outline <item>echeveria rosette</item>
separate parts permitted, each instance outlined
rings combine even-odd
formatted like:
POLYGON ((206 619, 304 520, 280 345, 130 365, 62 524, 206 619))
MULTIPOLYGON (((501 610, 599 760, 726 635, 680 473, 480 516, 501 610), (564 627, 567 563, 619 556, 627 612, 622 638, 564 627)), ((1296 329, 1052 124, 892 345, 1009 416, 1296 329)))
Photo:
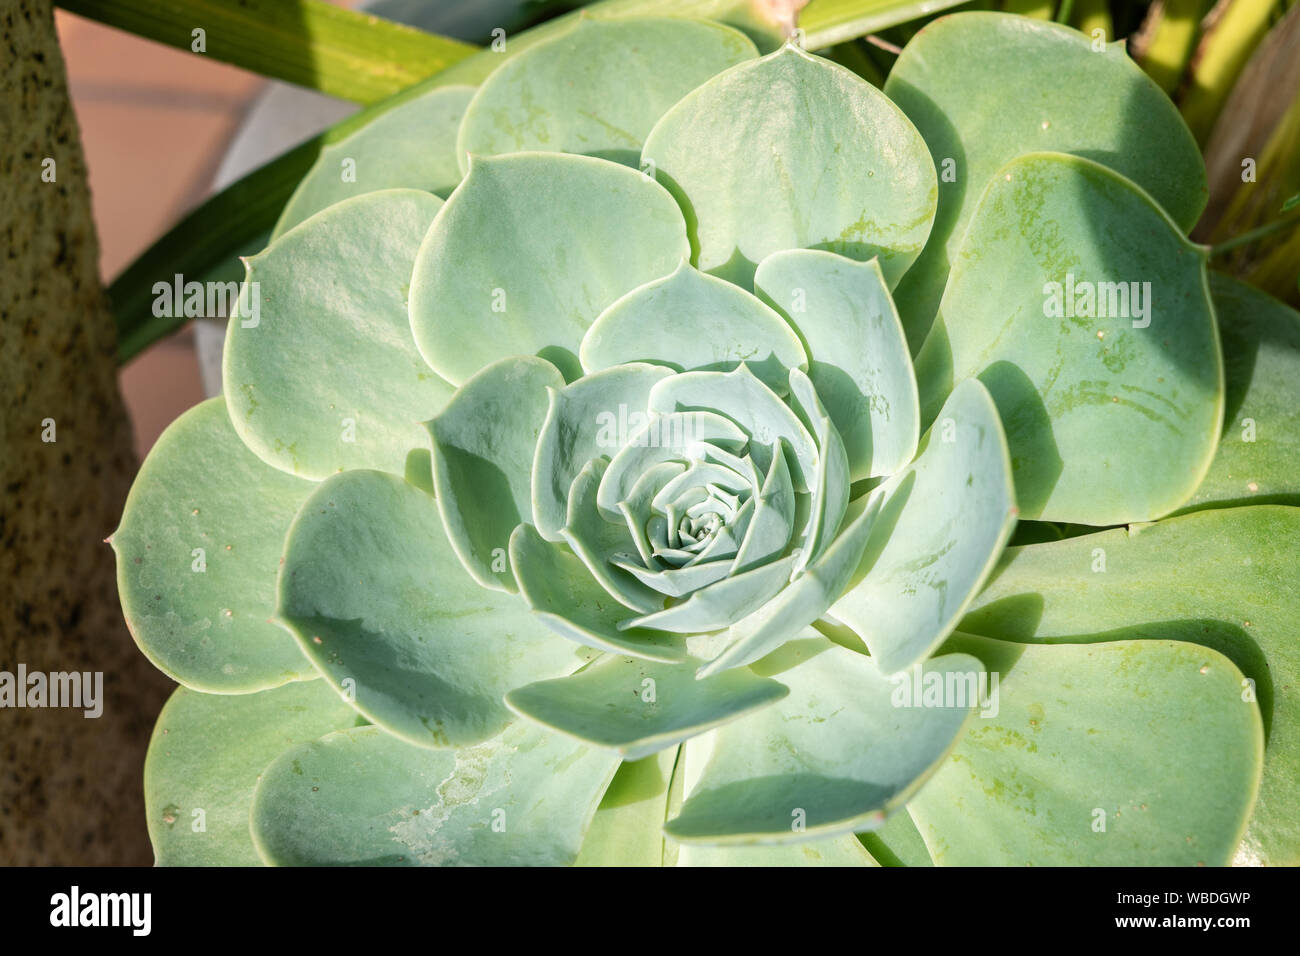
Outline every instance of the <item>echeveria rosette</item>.
POLYGON ((884 94, 834 64, 789 45, 764 54, 732 28, 694 20, 591 17, 508 58, 475 90, 450 85, 396 109, 342 148, 387 159, 345 193, 333 153, 307 179, 247 277, 260 283, 260 322, 233 317, 225 357, 225 393, 181 417, 148 457, 115 538, 126 619, 145 653, 183 684, 160 718, 145 773, 151 830, 161 863, 811 864, 1284 862, 1296 858, 1297 647, 1288 604, 1295 582, 1295 447, 1277 432, 1251 450, 1218 429, 1222 415, 1282 419, 1297 317, 1232 285, 1213 287, 1225 341, 1259 357, 1223 362, 1203 253, 1183 236, 1204 201, 1204 172, 1175 110, 1118 50, 1100 56, 1073 30, 998 14, 941 18, 905 50, 884 94), (1150 281, 1150 324, 1045 314, 1044 285, 1069 273, 1078 281, 1150 281), (952 687, 992 671, 1002 679, 996 713, 969 700, 899 706, 899 687, 952 687), (1008 70, 990 64, 1011 43, 1017 51, 1005 124, 953 100, 995 98, 1008 70), (1131 125, 1102 118, 1117 98, 1145 123, 1142 159, 1116 147, 1131 125), (1264 477, 1272 507, 1244 507, 1243 471, 1264 477))

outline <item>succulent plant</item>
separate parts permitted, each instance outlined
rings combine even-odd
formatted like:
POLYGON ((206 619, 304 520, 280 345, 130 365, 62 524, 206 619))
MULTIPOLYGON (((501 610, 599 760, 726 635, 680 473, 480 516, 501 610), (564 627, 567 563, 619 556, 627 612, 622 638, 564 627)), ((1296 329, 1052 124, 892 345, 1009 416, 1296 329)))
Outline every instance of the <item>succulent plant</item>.
POLYGON ((1294 387, 1269 349, 1297 341, 1297 316, 1236 282, 1208 278, 1205 250, 1185 238, 1206 200, 1201 157, 1174 107, 1122 52, 1055 24, 975 12, 936 19, 904 49, 883 90, 791 42, 763 54, 745 33, 701 19, 588 17, 501 60, 479 87, 436 87, 326 151, 287 207, 270 245, 252 259, 224 352, 224 392, 175 421, 144 463, 113 541, 125 616, 142 651, 182 685, 160 716, 145 770, 150 829, 160 864, 1030 864, 1287 862, 1297 858, 1296 508, 1265 503, 1295 490, 1294 387), (1268 424, 1239 441, 1237 420, 1268 424))

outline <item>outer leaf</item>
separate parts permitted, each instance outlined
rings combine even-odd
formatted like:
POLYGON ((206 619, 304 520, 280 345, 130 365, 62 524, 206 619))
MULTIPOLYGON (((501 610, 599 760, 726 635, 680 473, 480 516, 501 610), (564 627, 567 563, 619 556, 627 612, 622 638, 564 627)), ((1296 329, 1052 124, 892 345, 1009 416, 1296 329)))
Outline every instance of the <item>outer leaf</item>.
POLYGON ((1119 42, 1095 51, 1092 38, 1055 23, 993 13, 964 12, 942 18, 926 26, 902 52, 883 89, 918 127, 941 174, 938 215, 926 251, 896 292, 913 349, 920 347, 943 293, 949 267, 978 199, 995 172, 1018 155, 1037 150, 1063 151, 1102 163, 1137 183, 1163 205, 1183 232, 1190 230, 1204 209, 1207 196, 1205 171, 1198 148, 1176 108, 1153 81, 1129 59, 1119 42))
POLYGON ((1190 496, 1211 464, 1223 411, 1223 369, 1205 275, 1205 250, 1189 243, 1147 195, 1103 165, 1064 154, 1029 154, 1010 163, 992 180, 970 222, 935 324, 917 362, 924 407, 932 409, 950 384, 977 375, 992 394, 1007 431, 1020 506, 1024 517, 1098 525, 1154 519, 1173 510, 1190 496))
POLYGON ((118 588, 127 625, 140 648, 162 672, 193 689, 218 693, 247 693, 317 676, 294 642, 267 621, 275 604, 275 582, 282 541, 296 510, 316 486, 267 466, 243 445, 231 426, 223 398, 216 397, 189 410, 168 427, 146 458, 128 496, 120 526, 110 539, 118 558, 118 588))
POLYGON ((425 747, 455 747, 479 742, 500 732, 511 718, 500 697, 513 686, 570 672, 579 665, 572 648, 537 625, 517 598, 478 586, 465 572, 447 540, 433 499, 400 479, 374 471, 352 471, 325 481, 305 504, 289 532, 279 588, 279 616, 329 682, 352 697, 357 710, 391 733, 425 747))
POLYGON ((576 351, 588 326, 605 307, 630 289, 672 271, 689 249, 680 212, 668 193, 641 173, 600 159, 548 153, 529 153, 477 159, 424 238, 411 280, 410 321, 421 353, 444 378, 457 385, 498 358, 538 352, 570 374, 577 372, 576 351))
POLYGON ((646 141, 643 156, 686 209, 697 266, 748 288, 758 262, 775 251, 794 248, 824 248, 860 260, 879 255, 884 275, 892 287, 921 252, 933 220, 937 196, 936 176, 923 140, 905 116, 884 95, 846 69, 789 45, 769 56, 731 68, 689 94, 660 120, 646 141))
POLYGON ((518 722, 490 741, 453 751, 434 751, 413 747, 373 726, 331 734, 314 743, 286 752, 266 770, 254 795, 251 832, 260 854, 272 865, 566 865, 574 861, 598 803, 618 765, 617 758, 518 722))
POLYGON ((420 188, 445 198, 461 179, 455 144, 462 117, 475 89, 470 86, 445 86, 430 90, 383 113, 348 137, 325 146, 286 204, 272 232, 273 239, 332 204, 357 195, 390 188, 420 188))
POLYGON ((145 760, 144 782, 148 827, 158 866, 251 866, 261 862, 249 835, 249 812, 255 786, 264 768, 285 750, 314 740, 321 735, 355 725, 357 713, 323 681, 292 684, 260 693, 234 697, 197 693, 182 687, 175 691, 159 716, 145 760))
MULTIPOLYGON (((754 671, 779 677, 791 690, 787 699, 687 743, 686 799, 679 815, 664 827, 669 836, 682 842, 713 844, 794 843, 878 826, 886 814, 904 803, 952 747, 968 717, 970 701, 957 706, 895 707, 895 686, 868 657, 819 639, 789 643, 754 671)), ((980 662, 966 655, 951 655, 928 662, 925 669, 943 674, 981 671, 980 662)))
POLYGON ((438 506, 450 542, 471 576, 482 586, 510 592, 516 591, 515 577, 504 557, 516 525, 532 516, 532 467, 548 405, 548 393, 564 386, 563 377, 551 363, 534 357, 506 358, 482 370, 458 390, 445 409, 427 425, 433 440, 433 476, 438 506))
POLYGON ((695 680, 696 661, 670 665, 608 655, 574 676, 526 685, 506 694, 506 705, 523 717, 592 745, 616 751, 626 761, 636 761, 677 744, 690 737, 764 707, 786 696, 789 690, 777 681, 757 676, 747 669, 735 669, 711 678, 695 680))
POLYGON ((1014 528, 1016 511, 1005 439, 990 396, 977 381, 969 380, 955 389, 934 427, 923 438, 916 463, 889 485, 859 570, 860 578, 830 609, 830 615, 856 632, 866 643, 880 669, 887 674, 902 671, 930 654, 949 634, 986 579, 1014 528))
POLYGON ((460 132, 457 148, 464 169, 468 154, 490 155, 531 150, 549 150, 598 156, 636 167, 644 139, 660 116, 685 95, 718 72, 758 55, 754 44, 740 32, 717 23, 679 18, 637 17, 609 20, 580 17, 570 30, 517 55, 492 74, 475 97, 460 132))
POLYGON ((1300 504, 1300 404, 1296 400, 1296 384, 1300 379, 1300 314, 1251 286, 1217 273, 1210 273, 1210 287, 1223 345, 1226 385, 1226 407, 1223 434, 1209 471, 1183 510, 1230 505, 1274 503, 1300 504))
POLYGON ((259 457, 286 472, 319 479, 346 468, 375 467, 401 475, 410 450, 428 446, 420 423, 443 407, 453 390, 423 363, 411 337, 403 296, 420 239, 441 203, 435 196, 414 190, 384 190, 339 203, 282 236, 264 252, 248 260, 245 285, 227 335, 223 365, 224 392, 236 432, 259 457))
POLYGON ((852 481, 894 473, 913 459, 919 435, 919 408, 916 382, 903 329, 877 260, 859 263, 828 252, 812 250, 788 250, 769 256, 759 264, 755 278, 756 291, 798 327, 812 357, 808 375, 846 447, 852 481))
MULTIPOLYGON (((1252 683, 1237 682, 1237 698, 1257 698, 1268 737, 1267 759, 1257 807, 1240 854, 1241 862, 1300 863, 1300 823, 1293 812, 1300 803, 1300 631, 1293 612, 1295 595, 1300 592, 1300 566, 1294 558, 1300 543, 1300 509, 1264 506, 1202 512, 1158 523, 1008 550, 996 575, 961 624, 962 630, 1020 641, 1086 642, 1133 638, 1193 641, 1225 654, 1252 683)), ((1218 767, 1210 776, 1217 780, 1229 767, 1218 767)), ((1198 744, 1191 747, 1199 756, 1209 753, 1198 744)))
POLYGON ((1221 865, 1229 861, 1254 803, 1263 745, 1258 709, 1240 700, 1241 675, 1228 659, 1206 648, 1166 641, 1118 641, 1089 646, 1025 647, 972 639, 953 643, 983 657, 988 667, 1000 673, 998 714, 977 720, 949 759, 908 807, 937 863, 951 865, 1221 865))

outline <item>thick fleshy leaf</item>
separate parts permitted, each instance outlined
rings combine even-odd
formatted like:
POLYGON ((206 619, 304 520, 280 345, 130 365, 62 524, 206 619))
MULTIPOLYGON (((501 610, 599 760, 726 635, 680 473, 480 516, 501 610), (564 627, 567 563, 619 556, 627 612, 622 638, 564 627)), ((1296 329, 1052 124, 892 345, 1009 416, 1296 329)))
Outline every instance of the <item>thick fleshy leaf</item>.
POLYGON ((1028 646, 958 636, 952 646, 980 656, 999 679, 996 713, 976 720, 953 753, 908 807, 938 865, 1130 866, 1227 864, 1250 815, 1263 755, 1263 736, 1257 707, 1241 700, 1241 673, 1220 653, 1191 644, 1158 640, 1116 641, 1084 646, 1028 646))
POLYGON ((721 24, 681 18, 638 17, 611 19, 578 18, 572 28, 511 58, 485 81, 460 127, 459 154, 487 155, 534 150, 559 151, 597 156, 636 166, 644 139, 660 116, 683 96, 721 70, 757 56, 757 49, 743 33, 721 24))
POLYGON ((450 547, 433 499, 400 479, 375 471, 351 471, 323 482, 303 507, 289 532, 280 579, 278 615, 328 681, 350 697, 358 711, 391 733, 425 747, 454 747, 477 743, 500 732, 511 718, 500 697, 516 685, 572 672, 581 664, 573 649, 537 623, 517 597, 477 586, 450 547))
POLYGON ((665 367, 639 363, 630 363, 585 376, 572 384, 551 393, 549 409, 538 442, 532 470, 532 520, 541 535, 551 541, 558 541, 567 521, 569 493, 574 480, 590 461, 602 455, 613 455, 626 443, 629 433, 642 427, 647 421, 647 404, 651 388, 673 372, 665 367))
POLYGON ((587 372, 636 361, 648 361, 671 366, 678 371, 730 371, 743 361, 772 390, 785 395, 789 369, 807 366, 808 358, 796 333, 784 319, 765 304, 727 281, 702 273, 683 261, 672 275, 646 283, 614 302, 592 323, 581 344, 580 359, 587 372))
POLYGON ((849 834, 826 839, 790 845, 727 846, 681 845, 677 865, 688 867, 792 867, 821 866, 838 867, 875 866, 879 865, 854 835, 849 834))
POLYGON ((993 396, 1006 429, 1020 508, 1025 518, 1102 525, 1156 519, 1182 504, 1200 483, 1213 457, 1223 410, 1223 369, 1205 272, 1205 250, 1190 243, 1150 197, 1106 167, 1081 158, 1056 153, 1027 155, 1007 164, 991 182, 974 213, 954 265, 938 315, 916 365, 924 412, 931 413, 953 383, 977 375, 993 396))
POLYGON ((621 624, 631 617, 628 608, 613 598, 592 576, 583 561, 567 552, 563 546, 545 541, 531 525, 521 524, 510 539, 510 560, 515 569, 522 598, 541 622, 558 634, 585 647, 659 661, 679 661, 685 658, 684 643, 675 635, 639 627, 621 628, 621 624))
POLYGON ((573 863, 601 796, 619 765, 614 756, 517 722, 501 735, 474 746, 447 752, 417 748, 372 726, 343 731, 287 752, 266 769, 255 793, 251 818, 252 836, 261 856, 271 865, 400 865, 553 866, 573 863))
POLYGON ((912 460, 919 436, 919 408, 916 382, 902 325, 877 261, 858 262, 820 250, 787 250, 770 255, 759 264, 755 277, 755 290, 799 328, 811 356, 808 375, 845 445, 852 481, 893 474, 912 460))
POLYGON ((859 572, 861 577, 829 611, 832 617, 848 626, 864 640, 884 673, 900 672, 930 654, 950 633, 992 569, 1014 528, 1016 509, 1005 440, 994 404, 978 380, 968 380, 955 389, 930 431, 924 436, 916 462, 889 485, 859 572))
POLYGON ((724 651, 700 668, 699 676, 703 678, 755 661, 794 637, 821 617, 840 597, 858 567, 880 511, 883 495, 876 494, 856 505, 857 512, 823 555, 778 594, 756 611, 732 625, 727 636, 730 642, 724 651))
POLYGON ((556 363, 571 378, 578 370, 576 354, 586 330, 599 313, 627 291, 672 271, 690 250, 681 213, 671 196, 649 177, 614 163, 588 157, 547 153, 530 153, 474 159, 467 175, 424 236, 410 281, 410 322, 421 353, 445 380, 458 385, 496 359, 521 354, 540 354, 556 363))
POLYGON ((839 532, 850 499, 851 483, 847 453, 838 431, 834 426, 811 381, 805 373, 797 369, 791 371, 791 405, 815 436, 818 458, 815 478, 810 486, 809 519, 801 538, 799 555, 795 568, 800 573, 810 563, 817 561, 839 532))
POLYGON ((636 761, 710 729, 764 707, 786 696, 789 691, 780 683, 739 668, 698 681, 694 675, 698 662, 688 661, 673 665, 608 655, 578 673, 566 678, 535 683, 508 692, 505 703, 515 712, 542 725, 593 745, 618 752, 624 760, 636 761))
POLYGON ((726 578, 692 593, 686 601, 626 623, 630 627, 647 627, 688 634, 720 630, 757 611, 789 582, 796 557, 790 556, 726 578))
POLYGON ((865 848, 882 866, 930 867, 934 865, 927 848, 909 813, 903 808, 887 818, 879 829, 857 835, 865 848))
POLYGON ((817 468, 818 448, 812 436, 786 404, 743 363, 731 372, 700 371, 688 372, 665 379, 652 389, 649 401, 650 409, 665 415, 681 411, 701 410, 715 412, 728 418, 740 426, 751 441, 763 446, 771 446, 779 442, 788 450, 791 479, 796 492, 807 493, 817 468))
MULTIPOLYGON (((665 833, 681 842, 715 844, 792 843, 872 828, 908 800, 955 743, 977 700, 953 697, 931 705, 902 700, 899 682, 888 679, 869 657, 817 638, 790 643, 755 667, 754 672, 777 679, 791 688, 788 698, 686 743, 686 798, 679 815, 665 826, 665 833)), ((965 687, 984 670, 977 659, 955 653, 925 663, 926 679, 965 687)))
POLYGON ((236 432, 259 457, 280 469, 316 480, 347 468, 371 467, 402 475, 409 451, 429 445, 420 423, 442 408, 453 390, 423 362, 411 336, 404 296, 417 248, 442 201, 417 190, 383 190, 341 202, 293 229, 246 263, 246 278, 235 313, 229 324, 223 360, 223 389, 236 432))
POLYGON ((471 576, 483 587, 515 592, 515 578, 506 559, 511 534, 520 523, 533 514, 532 473, 540 433, 547 415, 549 393, 564 386, 563 377, 555 367, 543 359, 529 356, 503 359, 482 370, 458 390, 442 412, 428 424, 433 444, 433 479, 438 506, 450 542, 471 576))
POLYGON ((1296 399, 1296 384, 1300 379, 1300 314, 1252 286, 1218 273, 1210 273, 1210 285, 1223 348, 1226 385, 1226 408, 1223 434, 1209 472, 1185 507, 1189 509, 1268 503, 1300 504, 1300 403, 1296 399))
POLYGON ((706 410, 651 414, 648 423, 641 429, 631 434, 626 445, 616 453, 601 479, 597 494, 597 504, 601 513, 611 520, 623 516, 618 505, 628 501, 639 479, 651 468, 660 463, 705 456, 705 446, 716 446, 728 451, 741 451, 748 442, 748 436, 730 419, 706 410))
POLYGON ((1175 106, 1153 81, 1129 59, 1122 43, 1112 42, 1097 50, 1094 39, 1055 23, 993 13, 967 11, 931 22, 908 44, 890 72, 884 91, 899 105, 923 135, 940 175, 938 214, 925 252, 896 291, 912 347, 919 348, 938 306, 949 268, 978 198, 997 169, 1018 155, 1038 150, 1066 152, 1101 162, 1139 184, 1161 204, 1185 233, 1195 224, 1207 200, 1206 174, 1199 150, 1175 106))
POLYGON ((148 827, 158 866, 256 866, 262 863, 249 834, 249 811, 258 778, 267 765, 286 750, 356 724, 356 711, 322 680, 296 683, 255 694, 232 696, 199 693, 183 688, 176 689, 159 716, 145 761, 144 786, 148 827))
POLYGON ((216 693, 246 693, 316 676, 315 670, 289 637, 268 620, 275 606, 275 582, 284 535, 299 507, 316 485, 270 467, 248 450, 233 431, 223 399, 217 396, 186 412, 163 433, 142 465, 127 499, 120 526, 110 539, 118 558, 118 589, 127 626, 143 652, 161 671, 189 688, 216 693))
POLYGON ((770 466, 754 505, 754 512, 747 531, 730 569, 730 573, 741 573, 759 566, 784 553, 791 540, 796 517, 796 501, 786 455, 772 453, 770 466))
POLYGON ((917 257, 929 233, 937 202, 936 175, 923 139, 899 109, 879 91, 844 68, 790 45, 761 59, 740 64, 704 83, 665 114, 647 139, 642 155, 687 210, 697 268, 749 287, 757 264, 774 251, 795 248, 824 248, 859 260, 879 256, 883 273, 892 287, 917 257))
MULTIPOLYGON (((992 581, 960 624, 963 630, 1017 641, 1082 642, 1137 638, 1190 641, 1226 654, 1251 683, 1237 682, 1238 698, 1257 699, 1268 736, 1267 760, 1255 810, 1239 861, 1294 865, 1300 862, 1300 824, 1294 810, 1300 803, 1300 631, 1293 608, 1300 586, 1300 510, 1277 505, 1207 511, 1141 526, 1008 550, 992 581)), ((1226 764, 1209 774, 1216 780, 1230 769, 1226 764)), ((1199 756, 1207 751, 1189 743, 1199 756)))
POLYGON ((272 240, 326 207, 353 196, 389 188, 419 188, 445 198, 459 182, 462 176, 457 162, 456 139, 467 105, 476 92, 473 86, 440 86, 382 113, 347 138, 323 147, 313 166, 299 184, 282 211, 272 233, 272 240))
MULTIPOLYGON (((583 469, 572 484, 569 496, 567 521, 562 533, 563 540, 586 566, 589 573, 610 595, 630 609, 644 613, 663 608, 663 596, 619 570, 626 559, 645 544, 631 533, 622 516, 616 521, 609 521, 599 513, 596 502, 600 481, 608 465, 603 459, 593 459, 583 469)), ((648 551, 641 559, 649 559, 648 551)))
POLYGON ((575 866, 616 866, 659 867, 665 864, 665 844, 662 827, 667 815, 675 767, 680 747, 673 747, 637 761, 622 763, 605 793, 585 837, 575 866))

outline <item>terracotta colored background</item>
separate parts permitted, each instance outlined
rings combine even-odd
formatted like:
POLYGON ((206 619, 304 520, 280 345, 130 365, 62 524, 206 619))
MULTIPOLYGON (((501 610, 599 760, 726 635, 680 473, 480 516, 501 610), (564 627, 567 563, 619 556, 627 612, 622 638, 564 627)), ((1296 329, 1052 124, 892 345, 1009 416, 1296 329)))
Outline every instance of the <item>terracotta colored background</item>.
MULTIPOLYGON (((168 48, 57 10, 56 20, 67 67, 73 102, 81 130, 101 251, 100 272, 106 284, 188 211, 204 199, 226 143, 262 82, 251 74, 199 56, 168 48)), ((202 398, 192 330, 187 327, 139 356, 120 372, 121 386, 134 427, 137 454, 142 458, 168 423, 202 398)))

